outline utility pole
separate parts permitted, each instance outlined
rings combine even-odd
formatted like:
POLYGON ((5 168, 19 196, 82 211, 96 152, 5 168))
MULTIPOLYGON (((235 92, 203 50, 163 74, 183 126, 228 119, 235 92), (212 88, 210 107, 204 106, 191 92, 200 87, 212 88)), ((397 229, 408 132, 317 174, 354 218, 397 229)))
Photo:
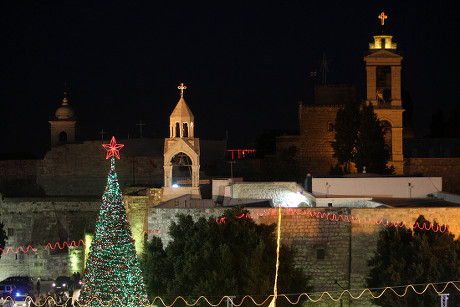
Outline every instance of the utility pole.
POLYGON ((233 178, 233 164, 237 163, 235 162, 237 161, 232 160, 228 162, 230 165, 231 174, 231 178, 233 178))

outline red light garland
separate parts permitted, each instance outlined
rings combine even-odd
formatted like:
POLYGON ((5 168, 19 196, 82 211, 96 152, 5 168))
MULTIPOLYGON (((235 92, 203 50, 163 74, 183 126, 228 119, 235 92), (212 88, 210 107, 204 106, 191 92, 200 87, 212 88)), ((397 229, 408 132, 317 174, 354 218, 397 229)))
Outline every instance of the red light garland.
MULTIPOLYGON (((376 226, 397 227, 406 227, 410 228, 436 232, 445 232, 450 229, 452 232, 456 232, 460 229, 458 225, 453 226, 436 224, 436 227, 431 224, 424 223, 421 225, 416 221, 411 227, 406 221, 393 221, 381 219, 370 219, 363 217, 357 217, 333 213, 322 212, 300 209, 286 208, 286 214, 295 214, 304 216, 324 219, 337 222, 341 221, 346 222, 372 225, 376 226)), ((276 214, 276 208, 270 208, 247 213, 240 216, 235 216, 235 218, 256 218, 276 214)), ((78 247, 82 244, 85 245, 84 241, 80 239, 78 245, 74 241, 62 243, 62 248, 59 242, 54 243, 54 245, 48 243, 45 248, 55 249, 57 247, 62 249, 73 246, 78 247)), ((35 252, 38 250, 29 245, 25 251, 23 247, 19 247, 15 250, 10 247, 6 249, 6 251, 0 248, 0 250, 3 254, 7 254, 10 252, 17 253, 21 251, 25 253, 31 250, 35 252)), ((148 231, 143 231, 143 235, 151 236, 153 234, 157 236, 160 235, 161 229, 160 227, 158 231, 154 230, 148 231)), ((226 223, 226 217, 223 217, 216 219, 216 223, 226 223)))

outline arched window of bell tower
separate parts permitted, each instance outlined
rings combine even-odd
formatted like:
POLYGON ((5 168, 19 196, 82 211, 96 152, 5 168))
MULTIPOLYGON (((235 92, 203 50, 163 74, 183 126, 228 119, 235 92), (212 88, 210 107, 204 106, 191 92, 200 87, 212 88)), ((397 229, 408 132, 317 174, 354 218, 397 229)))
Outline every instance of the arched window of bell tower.
POLYGON ((67 141, 67 133, 65 131, 61 131, 63 132, 60 132, 59 137, 59 143, 66 143, 67 141))
POLYGON ((183 131, 182 136, 184 137, 188 137, 189 134, 188 131, 189 133, 188 128, 188 123, 183 123, 183 131))
POLYGON ((180 123, 178 122, 176 122, 175 129, 175 137, 181 137, 180 128, 180 123))

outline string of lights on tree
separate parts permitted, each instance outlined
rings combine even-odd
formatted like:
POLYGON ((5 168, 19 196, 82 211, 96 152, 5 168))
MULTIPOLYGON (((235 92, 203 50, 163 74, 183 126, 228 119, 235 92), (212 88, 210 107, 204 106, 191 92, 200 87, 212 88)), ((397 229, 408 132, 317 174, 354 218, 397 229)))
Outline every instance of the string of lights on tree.
POLYGON ((119 151, 124 145, 117 143, 113 136, 110 143, 101 145, 107 150, 106 160, 110 158, 110 171, 108 175, 107 184, 102 198, 102 202, 95 229, 95 235, 92 241, 83 277, 79 301, 81 305, 90 306, 97 306, 114 303, 118 305, 129 306, 147 305, 148 301, 139 261, 126 213, 115 167, 115 157, 120 158, 119 151))

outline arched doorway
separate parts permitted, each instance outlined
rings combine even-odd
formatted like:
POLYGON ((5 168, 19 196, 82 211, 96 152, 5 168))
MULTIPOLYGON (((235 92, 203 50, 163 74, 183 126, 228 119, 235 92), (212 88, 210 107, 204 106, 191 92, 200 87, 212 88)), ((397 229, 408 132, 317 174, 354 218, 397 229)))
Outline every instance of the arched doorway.
POLYGON ((63 144, 66 143, 67 143, 67 133, 65 131, 61 131, 63 132, 60 132, 59 137, 59 143, 63 144))
POLYGON ((171 158, 172 176, 172 185, 176 184, 183 187, 192 186, 192 166, 193 164, 191 158, 186 154, 182 152, 179 152, 171 158))

